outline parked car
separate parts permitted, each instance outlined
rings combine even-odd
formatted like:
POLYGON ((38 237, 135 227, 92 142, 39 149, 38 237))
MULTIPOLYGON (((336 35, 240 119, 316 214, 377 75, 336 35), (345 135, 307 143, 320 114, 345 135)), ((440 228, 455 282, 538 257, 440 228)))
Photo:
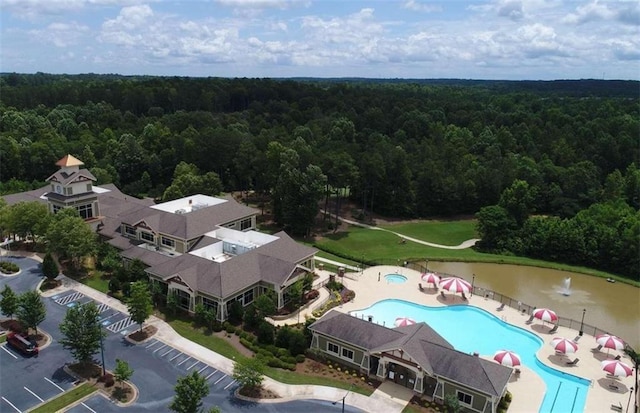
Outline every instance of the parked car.
POLYGON ((14 332, 10 332, 7 336, 7 343, 12 347, 21 353, 26 356, 34 356, 40 352, 36 343, 32 341, 18 333, 14 332))

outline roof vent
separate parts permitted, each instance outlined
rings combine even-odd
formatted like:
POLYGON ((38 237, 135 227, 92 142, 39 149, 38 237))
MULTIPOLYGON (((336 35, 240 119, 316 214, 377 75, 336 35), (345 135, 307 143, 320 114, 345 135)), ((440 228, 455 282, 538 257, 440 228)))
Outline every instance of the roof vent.
POLYGON ((191 205, 192 211, 194 211, 208 207, 208 204, 202 203, 195 203, 191 205))
POLYGON ((186 209, 179 209, 174 212, 177 214, 185 214, 187 213, 186 209))

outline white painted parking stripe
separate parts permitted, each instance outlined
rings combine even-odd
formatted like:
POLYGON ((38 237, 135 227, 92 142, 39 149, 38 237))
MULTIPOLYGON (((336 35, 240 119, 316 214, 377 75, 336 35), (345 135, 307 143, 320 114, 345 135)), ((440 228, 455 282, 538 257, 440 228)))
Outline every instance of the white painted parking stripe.
POLYGON ((154 346, 160 342, 158 341, 153 342, 152 344, 150 344, 144 348, 150 348, 154 346))
POLYGON ((2 395, 2 400, 3 400, 7 403, 19 413, 22 413, 22 411, 20 410, 8 400, 3 396, 2 395))
POLYGON ((217 384, 221 381, 226 377, 227 377, 227 376, 223 374, 223 376, 218 379, 214 384, 217 384))
POLYGON ((198 375, 199 374, 210 366, 206 365, 204 366, 206 367, 204 367, 198 371, 198 375))
POLYGON ((205 380, 207 380, 212 376, 218 372, 218 370, 215 370, 207 376, 206 375, 205 380))
POLYGON ((82 406, 83 406, 89 410, 94 413, 98 413, 96 411, 92 409, 83 402, 82 404, 81 402, 82 406))
POLYGON ((178 353, 177 355, 170 359, 170 361, 172 361, 178 357, 182 355, 182 353, 178 353))
POLYGON ((23 388, 33 395, 35 397, 42 402, 45 401, 41 398, 36 394, 25 386, 23 386, 23 388))
POLYGON ((57 384, 46 377, 43 378, 54 386, 58 388, 60 391, 64 392, 65 390, 59 386, 57 384))
POLYGON ((18 357, 4 347, 7 345, 3 345, 1 346, 0 347, 1 349, 2 347, 2 349, 13 357, 15 358, 13 359, 18 359, 18 357))
POLYGON ((231 386, 237 381, 233 380, 228 384, 228 385, 223 388, 225 390, 229 388, 231 386))
POLYGON ((168 346, 166 344, 162 346, 157 349, 152 352, 155 353, 160 350, 168 346))
POLYGON ((178 366, 182 365, 182 364, 191 359, 191 357, 187 357, 187 358, 179 363, 178 366))
POLYGON ((196 365, 200 363, 201 362, 197 361, 189 367, 188 366, 187 371, 194 367, 196 365))
POLYGON ((160 356, 163 357, 168 354, 174 350, 172 347, 171 349, 166 352, 165 353, 160 356))

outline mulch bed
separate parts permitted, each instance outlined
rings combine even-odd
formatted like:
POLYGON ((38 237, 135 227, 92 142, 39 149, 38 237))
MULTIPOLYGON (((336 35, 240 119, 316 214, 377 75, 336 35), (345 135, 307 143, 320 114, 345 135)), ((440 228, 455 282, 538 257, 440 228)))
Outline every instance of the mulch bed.
POLYGON ((244 388, 244 387, 239 390, 239 394, 246 397, 257 399, 276 399, 281 397, 273 392, 262 387, 258 388, 244 388))
POLYGON ((0 327, 3 330, 16 332, 24 336, 30 340, 35 340, 38 346, 38 347, 42 347, 50 341, 48 336, 40 331, 36 334, 28 334, 19 322, 18 320, 12 319, 5 319, 0 321, 0 327))
POLYGON ((106 375, 102 377, 102 370, 101 366, 91 363, 77 363, 75 364, 68 365, 68 368, 77 376, 85 380, 105 393, 111 398, 117 400, 122 403, 128 403, 134 400, 136 393, 130 384, 126 382, 121 383, 117 382, 113 383, 113 377, 109 371, 106 375), (106 376, 110 376, 110 379, 106 379, 106 376))
POLYGON ((142 330, 138 330, 128 335, 128 338, 133 341, 139 343, 143 342, 157 333, 157 328, 154 326, 145 326, 142 330))

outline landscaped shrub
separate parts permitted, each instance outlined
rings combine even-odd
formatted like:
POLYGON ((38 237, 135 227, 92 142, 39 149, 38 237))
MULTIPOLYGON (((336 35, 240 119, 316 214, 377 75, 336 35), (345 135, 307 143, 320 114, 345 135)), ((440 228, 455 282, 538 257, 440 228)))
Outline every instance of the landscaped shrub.
POLYGON ((19 266, 14 263, 5 261, 0 261, 0 271, 6 274, 11 274, 16 273, 20 270, 19 266))
POLYGON ((236 331, 236 327, 230 324, 228 324, 225 329, 225 331, 229 334, 234 334, 236 331))
POLYGON ((314 299, 318 297, 319 295, 319 291, 317 290, 311 290, 305 294, 305 301, 309 301, 314 299))
POLYGON ((299 354, 295 356, 295 358, 297 363, 302 363, 304 362, 306 358, 304 354, 299 354))
POLYGON ((259 343, 264 344, 273 344, 274 340, 274 329, 273 325, 263 320, 258 327, 257 335, 259 343))
POLYGON ((105 387, 110 387, 114 385, 114 378, 112 374, 110 373, 106 373, 106 374, 99 377, 98 381, 103 382, 105 385, 105 387))
POLYGON ((287 369, 293 371, 295 371, 296 367, 295 362, 293 363, 288 363, 274 357, 267 361, 267 365, 271 367, 278 368, 287 369))
POLYGON ((243 308, 242 304, 238 301, 234 301, 229 307, 229 313, 228 318, 230 323, 237 325, 241 323, 243 319, 243 308))
POLYGON ((344 288, 343 284, 334 280, 335 281, 331 281, 327 282, 326 286, 329 290, 336 291, 340 291, 344 288))

